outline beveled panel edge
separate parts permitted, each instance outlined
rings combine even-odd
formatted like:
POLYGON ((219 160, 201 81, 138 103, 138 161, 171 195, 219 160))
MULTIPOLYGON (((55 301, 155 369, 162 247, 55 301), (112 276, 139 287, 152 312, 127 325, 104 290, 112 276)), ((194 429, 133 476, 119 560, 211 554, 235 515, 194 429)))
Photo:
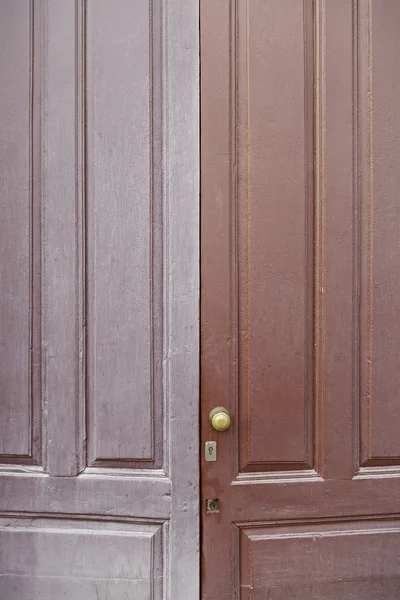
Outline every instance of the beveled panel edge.
POLYGON ((83 515, 72 513, 36 512, 18 511, 6 511, 0 511, 0 520, 7 518, 23 520, 40 519, 59 522, 70 521, 80 523, 84 522, 93 523, 111 523, 125 524, 149 527, 153 533, 159 532, 167 521, 163 519, 141 518, 133 516, 122 517, 97 514, 87 514, 83 515))
POLYGON ((162 479, 168 482, 172 482, 164 469, 154 469, 150 468, 146 469, 140 468, 136 469, 126 468, 128 469, 120 468, 109 468, 109 469, 102 467, 86 467, 77 477, 95 476, 98 477, 120 477, 143 478, 162 479))
MULTIPOLYGON (((349 516, 343 515, 331 517, 313 518, 285 519, 285 518, 277 520, 252 522, 252 521, 235 522, 231 524, 242 532, 264 529, 276 530, 276 533, 267 537, 275 537, 280 536, 280 532, 284 527, 303 528, 324 528, 322 533, 331 533, 332 531, 348 524, 357 523, 370 523, 376 524, 376 529, 380 530, 378 524, 385 523, 399 523, 398 527, 400 533, 400 513, 390 513, 392 514, 372 515, 355 514, 349 516), (330 525, 332 526, 332 530, 326 528, 330 525)), ((349 528, 344 531, 348 532, 349 528)))
POLYGON ((386 464, 380 464, 376 462, 372 465, 365 464, 365 466, 361 466, 358 471, 354 477, 355 480, 360 479, 383 478, 400 478, 400 457, 397 457, 397 464, 393 464, 393 461, 391 460, 386 464))
MULTIPOLYGON (((97 479, 105 478, 112 481, 112 478, 118 477, 134 479, 148 479, 160 481, 171 484, 171 480, 163 469, 125 469, 121 468, 115 469, 110 469, 94 467, 87 467, 78 474, 77 478, 81 479, 94 476, 97 479)), ((47 476, 47 474, 42 466, 14 464, 0 464, 0 478, 4 475, 31 475, 36 476, 40 475, 47 476)))
POLYGON ((76 73, 76 125, 76 175, 75 188, 78 219, 76 234, 76 245, 77 267, 76 279, 77 293, 76 302, 77 306, 76 341, 77 362, 76 369, 77 377, 76 384, 76 421, 78 429, 76 442, 77 446, 78 472, 85 468, 87 464, 87 442, 86 419, 87 387, 87 336, 86 323, 87 319, 86 268, 86 196, 87 192, 86 183, 86 48, 86 0, 76 0, 76 42, 75 51, 76 73))
POLYGON ((20 463, 13 463, 11 464, 0 464, 0 480, 3 475, 14 475, 12 474, 20 475, 20 474, 37 476, 38 475, 44 475, 45 473, 43 466, 38 466, 29 464, 25 465, 20 463))
POLYGON ((315 171, 314 242, 314 368, 313 379, 315 402, 314 468, 323 478, 325 465, 324 457, 325 453, 326 429, 326 301, 325 293, 326 285, 326 212, 327 192, 326 188, 327 178, 326 137, 327 133, 326 112, 326 13, 325 0, 314 0, 315 54, 314 60, 315 76, 315 86, 314 115, 315 125, 314 140, 315 148, 314 167, 315 171))
POLYGON ((358 54, 357 75, 358 107, 357 129, 359 172, 360 172, 358 194, 360 239, 359 260, 359 356, 359 379, 360 383, 359 400, 359 466, 364 466, 372 456, 371 423, 372 383, 372 321, 373 317, 372 276, 372 225, 373 182, 372 129, 373 101, 372 92, 372 17, 371 12, 372 8, 370 0, 357 0, 358 12, 356 26, 358 44, 357 49, 358 54))
POLYGON ((232 483, 232 485, 255 484, 282 483, 319 481, 323 481, 323 479, 318 472, 312 469, 304 468, 306 469, 292 470, 284 470, 273 472, 257 472, 245 473, 241 472, 232 483))

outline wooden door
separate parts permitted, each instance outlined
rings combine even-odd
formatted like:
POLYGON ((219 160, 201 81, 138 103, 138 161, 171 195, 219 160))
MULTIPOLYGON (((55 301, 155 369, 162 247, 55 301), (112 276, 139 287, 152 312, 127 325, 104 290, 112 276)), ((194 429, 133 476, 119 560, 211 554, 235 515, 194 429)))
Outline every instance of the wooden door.
POLYGON ((193 599, 198 597, 198 164, 198 8, 196 0, 112 0, 0 0, 0 378, 0 599, 5 600, 130 600, 193 599))
POLYGON ((400 3, 395 0, 205 0, 201 2, 202 192, 202 441, 217 441, 217 461, 202 463, 203 595, 204 600, 250 599, 255 600, 394 600, 400 597, 400 275, 400 133, 400 3), (215 432, 208 423, 209 411, 222 405, 231 412, 232 424, 228 431, 215 432))

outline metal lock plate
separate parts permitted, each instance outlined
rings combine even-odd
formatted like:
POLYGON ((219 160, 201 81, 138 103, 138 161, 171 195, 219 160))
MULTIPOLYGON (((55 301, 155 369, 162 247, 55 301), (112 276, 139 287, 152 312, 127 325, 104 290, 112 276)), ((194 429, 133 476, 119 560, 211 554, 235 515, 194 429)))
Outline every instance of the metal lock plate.
POLYGON ((215 441, 209 441, 205 442, 205 461, 208 462, 215 462, 217 458, 217 445, 215 441))
POLYGON ((207 499, 206 502, 206 512, 209 513, 219 513, 219 499, 207 499))

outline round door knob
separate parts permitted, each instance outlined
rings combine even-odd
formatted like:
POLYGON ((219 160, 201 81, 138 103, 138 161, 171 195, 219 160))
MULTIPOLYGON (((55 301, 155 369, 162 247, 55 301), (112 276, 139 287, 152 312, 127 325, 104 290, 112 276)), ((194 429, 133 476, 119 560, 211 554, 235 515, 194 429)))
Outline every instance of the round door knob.
POLYGON ((209 417, 209 421, 211 426, 217 431, 224 431, 230 428, 231 420, 228 410, 223 407, 216 407, 210 412, 209 417))

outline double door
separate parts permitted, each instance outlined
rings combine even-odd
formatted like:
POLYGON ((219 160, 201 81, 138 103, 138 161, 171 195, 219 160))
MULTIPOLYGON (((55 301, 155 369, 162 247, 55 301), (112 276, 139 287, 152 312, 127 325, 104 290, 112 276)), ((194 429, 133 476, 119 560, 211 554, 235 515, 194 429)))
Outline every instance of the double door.
POLYGON ((0 596, 2 600, 124 600, 251 600, 397 600, 400 595, 400 460, 399 423, 400 353, 399 264, 400 80, 400 3, 392 0, 0 0, 0 596))

